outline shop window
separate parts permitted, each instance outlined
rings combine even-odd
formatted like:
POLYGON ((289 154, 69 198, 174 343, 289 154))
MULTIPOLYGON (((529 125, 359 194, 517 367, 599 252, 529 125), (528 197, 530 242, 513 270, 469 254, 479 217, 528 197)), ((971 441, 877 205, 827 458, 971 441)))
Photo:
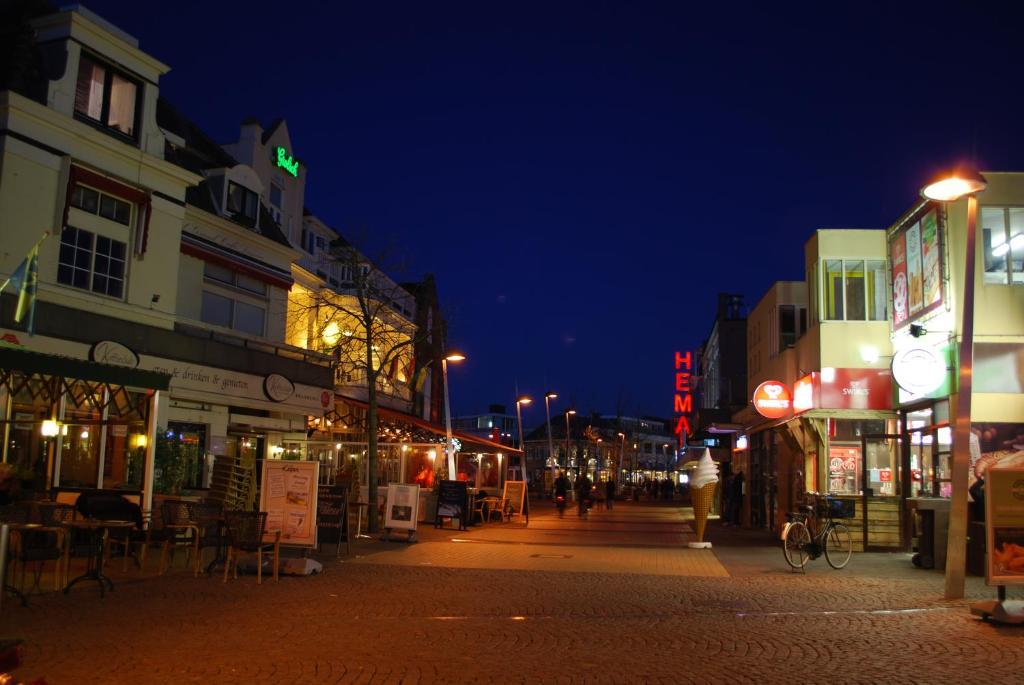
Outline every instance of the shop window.
POLYGON ((825 320, 866 321, 883 321, 887 319, 886 304, 886 273, 884 260, 850 260, 836 259, 823 262, 825 320))
POLYGON ((258 199, 256 193, 234 182, 229 181, 228 185, 227 206, 228 215, 234 220, 250 227, 255 227, 258 213, 258 199))
POLYGON ((982 207, 981 214, 984 272, 984 283, 991 284, 1024 283, 1024 208, 1016 207, 982 207))
POLYGON ((75 97, 75 112, 77 116, 105 129, 134 139, 136 135, 136 113, 140 88, 135 81, 83 53, 80 58, 75 97))
POLYGON ((57 279, 59 283, 115 298, 122 298, 124 292, 126 247, 125 243, 73 227, 67 226, 62 230, 57 279))

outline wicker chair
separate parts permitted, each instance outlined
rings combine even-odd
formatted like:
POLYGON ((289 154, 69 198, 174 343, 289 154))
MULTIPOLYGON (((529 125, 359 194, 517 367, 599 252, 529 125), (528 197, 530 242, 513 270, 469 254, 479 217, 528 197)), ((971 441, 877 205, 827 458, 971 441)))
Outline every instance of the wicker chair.
POLYGON ((193 519, 198 533, 195 550, 197 562, 196 569, 196 576, 202 567, 202 561, 203 551, 208 548, 213 548, 215 552, 215 559, 211 566, 219 559, 226 539, 224 528, 224 515, 223 508, 220 504, 210 503, 199 503, 192 506, 193 519))
POLYGON ((262 575, 263 555, 268 552, 273 553, 273 579, 278 580, 279 545, 280 531, 276 531, 272 543, 263 540, 267 517, 267 512, 227 511, 225 517, 229 545, 223 580, 226 584, 229 572, 234 561, 234 575, 237 580, 237 571, 238 557, 242 554, 255 554, 257 558, 257 576, 258 584, 262 584, 262 575))
POLYGON ((198 568, 198 558, 195 553, 199 532, 194 521, 190 503, 182 501, 164 501, 161 508, 163 528, 166 532, 163 542, 160 566, 161 575, 167 570, 169 553, 180 547, 184 547, 196 573, 198 568))

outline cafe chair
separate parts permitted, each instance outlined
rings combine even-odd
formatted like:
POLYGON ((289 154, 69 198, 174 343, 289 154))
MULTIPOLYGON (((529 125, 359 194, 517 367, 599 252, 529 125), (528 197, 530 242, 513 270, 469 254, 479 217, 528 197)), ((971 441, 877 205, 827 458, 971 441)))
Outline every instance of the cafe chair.
POLYGON ((164 574, 170 564, 167 562, 173 563, 173 551, 179 548, 185 548, 188 561, 192 563, 193 571, 197 573, 198 565, 198 559, 194 553, 199 532, 193 518, 190 504, 183 501, 164 501, 161 506, 162 522, 164 532, 159 574, 164 574))
POLYGON ((234 563, 234 575, 237 580, 237 566, 239 556, 243 554, 255 554, 257 558, 257 583, 262 584, 263 554, 272 553, 273 561, 273 579, 278 582, 279 574, 279 553, 280 531, 275 531, 273 541, 267 542, 264 538, 267 516, 267 512, 229 511, 225 513, 228 542, 228 552, 224 572, 223 582, 227 582, 229 571, 234 563))
POLYGON ((488 519, 492 520, 496 517, 499 522, 504 522, 504 511, 507 500, 497 497, 492 497, 487 500, 488 509, 487 510, 488 519))
POLYGON ((193 522, 198 533, 196 538, 194 551, 196 558, 195 576, 202 567, 202 559, 204 550, 210 548, 215 549, 215 560, 211 566, 220 558, 226 538, 224 531, 224 517, 223 508, 220 504, 212 503, 197 503, 192 505, 193 522))
POLYGON ((5 506, 0 513, 0 521, 16 527, 11 531, 9 560, 21 566, 20 591, 25 597, 34 590, 41 591, 40 582, 45 564, 49 561, 54 561, 54 584, 57 591, 61 590, 63 577, 62 573, 65 541, 65 530, 59 526, 41 525, 32 522, 32 513, 30 503, 5 506), (35 564, 32 587, 26 590, 26 573, 29 564, 35 564))
POLYGON ((482 525, 486 522, 486 498, 482 497, 474 497, 473 502, 472 518, 471 520, 475 522, 478 517, 482 525))

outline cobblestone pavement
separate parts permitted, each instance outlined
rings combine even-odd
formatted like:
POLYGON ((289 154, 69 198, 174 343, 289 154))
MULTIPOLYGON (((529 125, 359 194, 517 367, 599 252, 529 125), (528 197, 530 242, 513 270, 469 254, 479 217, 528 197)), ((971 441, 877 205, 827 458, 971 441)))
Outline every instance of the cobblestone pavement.
MULTIPOLYGON (((49 683, 556 683, 737 683, 1020 682, 1024 666, 1024 630, 992 626, 971 618, 964 602, 941 601, 942 574, 911 570, 902 555, 856 555, 847 570, 831 571, 819 559, 805 575, 787 572, 778 549, 713 525, 715 552, 730 575, 721 577, 579 570, 577 554, 599 551, 600 537, 627 529, 631 546, 605 545, 608 560, 668 545, 663 527, 688 528, 678 511, 623 506, 610 515, 595 511, 587 522, 559 521, 541 510, 526 530, 516 524, 491 525, 465 532, 425 528, 419 545, 359 540, 353 558, 338 561, 324 554, 326 573, 317 577, 288 578, 258 586, 251 576, 226 583, 180 571, 162 577, 114 568, 117 590, 102 600, 92 587, 75 588, 70 595, 35 596, 27 609, 5 601, 0 622, 4 635, 18 635, 28 642, 22 677, 45 675, 49 683), (501 563, 519 548, 575 549, 555 570, 511 570, 501 563), (466 568, 447 562, 471 547, 494 555, 488 568, 466 568), (415 549, 430 565, 393 561, 415 549), (562 531, 555 544, 544 532, 562 531), (480 540, 477 544, 451 542, 451 538, 480 540)), ((968 591, 977 598, 992 594, 973 578, 968 591)))

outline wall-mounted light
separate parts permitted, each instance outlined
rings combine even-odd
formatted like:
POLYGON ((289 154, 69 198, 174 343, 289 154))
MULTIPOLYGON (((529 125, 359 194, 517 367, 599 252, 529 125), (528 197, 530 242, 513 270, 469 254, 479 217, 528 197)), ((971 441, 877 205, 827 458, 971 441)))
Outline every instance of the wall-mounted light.
POLYGON ((910 335, 916 338, 919 338, 927 334, 929 332, 922 325, 916 324, 910 324, 910 335))
POLYGON ((45 437, 54 437, 60 433, 60 424, 54 420, 43 420, 41 427, 41 434, 45 437))
POLYGON ((144 434, 135 434, 132 438, 132 446, 136 448, 145 448, 148 443, 148 437, 144 434))

